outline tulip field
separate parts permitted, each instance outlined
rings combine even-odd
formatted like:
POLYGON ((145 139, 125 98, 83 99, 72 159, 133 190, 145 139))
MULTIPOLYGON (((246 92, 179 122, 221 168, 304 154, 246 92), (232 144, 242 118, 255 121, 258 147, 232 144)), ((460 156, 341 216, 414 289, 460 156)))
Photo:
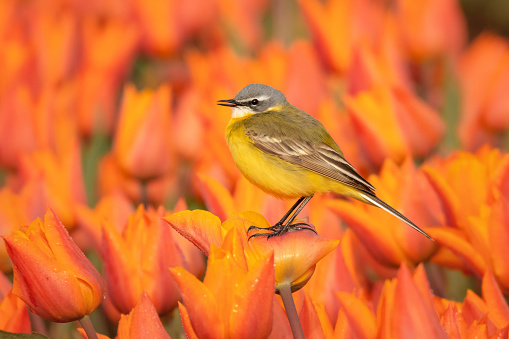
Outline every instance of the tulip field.
POLYGON ((0 338, 325 338, 352 339, 391 338, 509 338, 509 9, 505 1, 457 0, 122 0, 1 0, 0 5, 0 255, 0 338), (309 228, 271 237, 248 237, 275 224, 296 201, 275 199, 252 184, 238 170, 224 138, 232 109, 217 105, 218 100, 232 99, 246 84, 264 83, 282 91, 289 102, 320 120, 354 168, 376 188, 376 195, 407 217, 433 238, 433 242, 380 208, 334 194, 316 194, 295 220, 309 228))

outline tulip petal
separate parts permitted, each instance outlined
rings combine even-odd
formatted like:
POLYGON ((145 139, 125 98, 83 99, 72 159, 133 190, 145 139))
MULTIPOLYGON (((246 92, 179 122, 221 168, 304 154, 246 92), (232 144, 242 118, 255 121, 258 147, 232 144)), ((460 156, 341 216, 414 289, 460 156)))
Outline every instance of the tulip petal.
POLYGON ((481 256, 468 241, 464 239, 459 231, 453 228, 446 227, 427 228, 428 233, 436 242, 444 246, 457 255, 474 274, 480 275, 486 270, 486 264, 481 256))
POLYGON ((210 246, 214 244, 219 247, 222 245, 221 224, 220 219, 211 213, 206 211, 201 210, 187 211, 189 210, 175 213, 167 217, 162 218, 167 222, 179 233, 191 242, 202 251, 205 255, 209 256, 210 246))
POLYGON ((180 290, 184 304, 188 312, 192 327, 199 338, 225 338, 225 330, 223 320, 219 311, 219 305, 211 291, 193 275, 181 267, 169 268, 180 290), (200 303, 194 302, 200 299, 200 303))
POLYGON ((215 215, 222 221, 225 221, 230 216, 235 213, 234 201, 230 192, 215 179, 206 175, 200 174, 197 176, 200 183, 200 188, 208 210, 209 210, 215 215))
MULTIPOLYGON (((319 339, 322 338, 326 338, 325 333, 313 303, 306 294, 303 305, 299 313, 299 318, 301 323, 305 338, 315 338, 319 339)), ((332 325, 330 329, 329 334, 333 333, 332 332, 332 325)))
POLYGON ((374 338, 376 334, 376 320, 374 314, 362 300, 349 293, 339 292, 336 295, 347 318, 357 338, 374 338))
POLYGON ((368 207, 363 206, 349 202, 340 200, 326 202, 330 209, 339 216, 350 228, 365 245, 369 252, 376 258, 387 265, 395 266, 405 260, 405 256, 401 249, 395 242, 394 237, 390 234, 390 230, 380 227, 378 220, 369 216, 368 207))
POLYGON ((272 321, 272 303, 266 301, 274 297, 275 274, 274 273, 274 257, 272 254, 267 257, 259 261, 257 266, 250 268, 243 280, 238 284, 233 297, 233 308, 229 317, 230 327, 229 329, 231 338, 245 338, 249 337, 258 338, 264 338, 268 336, 271 331, 272 321))
POLYGON ((170 339, 170 337, 163 326, 156 310, 148 295, 144 292, 136 305, 128 315, 122 315, 118 328, 118 334, 117 338, 120 339, 139 338, 170 339))
POLYGON ((181 319, 185 334, 188 339, 198 339, 198 337, 194 331, 191 322, 189 315, 189 314, 186 308, 182 303, 178 302, 178 305, 181 319))
POLYGON ((509 307, 502 294, 500 288, 495 280, 492 273, 488 270, 486 270, 482 282, 482 294, 487 306, 488 312, 489 317, 499 329, 503 328, 509 325, 509 307))

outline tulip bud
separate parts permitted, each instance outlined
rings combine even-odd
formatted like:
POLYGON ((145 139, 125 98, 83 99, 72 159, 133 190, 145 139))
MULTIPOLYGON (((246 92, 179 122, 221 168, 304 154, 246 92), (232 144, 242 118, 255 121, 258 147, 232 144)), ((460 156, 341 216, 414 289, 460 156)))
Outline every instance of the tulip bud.
POLYGON ((23 300, 33 312, 46 319, 55 322, 68 322, 80 319, 89 314, 101 303, 105 296, 105 285, 97 270, 73 241, 60 221, 51 210, 47 210, 44 221, 38 218, 29 225, 12 232, 11 235, 3 237, 9 255, 13 263, 14 276, 13 293, 23 300))

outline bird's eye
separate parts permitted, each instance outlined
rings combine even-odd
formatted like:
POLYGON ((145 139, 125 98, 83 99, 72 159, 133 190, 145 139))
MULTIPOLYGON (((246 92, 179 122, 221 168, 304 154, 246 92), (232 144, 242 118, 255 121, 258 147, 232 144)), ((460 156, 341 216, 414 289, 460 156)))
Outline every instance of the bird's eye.
POLYGON ((251 105, 256 105, 260 102, 259 101, 258 99, 254 99, 251 101, 251 105))

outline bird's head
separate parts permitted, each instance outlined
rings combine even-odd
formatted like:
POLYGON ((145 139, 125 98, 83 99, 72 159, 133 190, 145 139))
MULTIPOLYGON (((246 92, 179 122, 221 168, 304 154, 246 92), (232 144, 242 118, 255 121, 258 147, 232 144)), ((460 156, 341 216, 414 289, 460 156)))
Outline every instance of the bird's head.
POLYGON ((261 84, 250 84, 243 88, 233 99, 221 100, 218 101, 218 105, 232 107, 232 118, 238 118, 253 114, 266 112, 274 109, 279 106, 287 104, 286 98, 282 92, 270 86, 261 84))

